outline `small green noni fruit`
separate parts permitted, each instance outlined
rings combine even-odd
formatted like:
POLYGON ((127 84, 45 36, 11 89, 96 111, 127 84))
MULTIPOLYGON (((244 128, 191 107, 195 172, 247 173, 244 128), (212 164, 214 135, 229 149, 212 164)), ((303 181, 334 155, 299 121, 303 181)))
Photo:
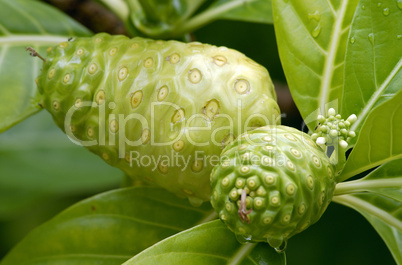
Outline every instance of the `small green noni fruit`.
POLYGON ((238 236, 239 240, 245 242, 249 241, 254 242, 265 241, 279 251, 284 249, 289 238, 307 228, 318 220, 324 212, 332 198, 335 186, 334 168, 323 150, 312 140, 310 136, 296 129, 284 126, 265 126, 248 132, 241 135, 224 149, 221 156, 221 163, 214 168, 211 175, 211 183, 213 190, 211 201, 221 220, 238 236))
POLYGON ((90 38, 76 38, 48 49, 48 54, 41 73, 37 80, 39 90, 43 97, 42 105, 51 113, 57 125, 73 140, 101 157, 110 164, 121 169, 132 178, 154 183, 182 197, 188 197, 194 205, 209 200, 211 193, 209 178, 213 163, 209 159, 218 160, 223 147, 247 129, 280 122, 280 114, 273 85, 267 70, 241 53, 231 49, 198 43, 183 43, 176 41, 156 41, 137 37, 132 39, 122 36, 112 36, 103 33, 90 38))

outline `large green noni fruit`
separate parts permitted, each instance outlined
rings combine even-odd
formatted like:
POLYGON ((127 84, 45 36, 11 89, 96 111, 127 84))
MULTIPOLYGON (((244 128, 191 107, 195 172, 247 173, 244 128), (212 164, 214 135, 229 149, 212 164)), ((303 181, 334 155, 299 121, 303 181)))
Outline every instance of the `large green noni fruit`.
POLYGON ((265 241, 278 250, 283 250, 289 238, 307 228, 318 220, 324 212, 332 198, 335 186, 334 167, 330 162, 324 151, 306 134, 293 128, 278 125, 261 127, 243 134, 225 148, 222 153, 221 163, 214 168, 211 175, 211 183, 213 190, 211 201, 220 218, 238 237, 242 241, 250 241, 254 242, 265 241))
POLYGON ((210 199, 211 190, 209 178, 213 163, 217 161, 223 148, 240 134, 252 128, 280 122, 280 114, 272 82, 266 69, 241 53, 231 49, 198 43, 183 43, 176 41, 156 41, 137 37, 132 39, 122 36, 111 36, 107 34, 98 34, 91 38, 77 38, 48 49, 48 54, 41 73, 37 80, 39 90, 43 97, 42 105, 51 113, 57 125, 73 140, 100 156, 108 163, 121 169, 131 177, 154 183, 183 197, 188 197, 194 205, 210 199))

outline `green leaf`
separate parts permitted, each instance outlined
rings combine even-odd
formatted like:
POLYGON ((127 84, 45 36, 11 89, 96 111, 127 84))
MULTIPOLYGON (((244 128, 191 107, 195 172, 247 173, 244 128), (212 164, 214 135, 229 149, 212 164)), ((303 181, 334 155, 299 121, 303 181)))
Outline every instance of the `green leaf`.
POLYGON ((362 128, 358 136, 357 142, 347 160, 344 168, 342 172, 338 177, 338 182, 340 182, 381 164, 402 157, 402 127, 400 126, 402 123, 402 89, 391 99, 384 102, 373 109, 364 123, 362 128))
MULTIPOLYGON (((369 115, 372 110, 382 102, 390 99, 401 89, 402 79, 402 11, 397 5, 396 0, 379 1, 361 0, 357 9, 355 15, 350 32, 345 61, 345 79, 344 90, 341 113, 346 117, 352 114, 356 114, 358 118, 356 122, 352 125, 351 129, 358 132, 369 115)), ((356 137, 352 143, 351 146, 355 143, 356 137)))
POLYGON ((66 40, 70 36, 86 36, 91 33, 80 25, 59 11, 44 4, 38 1, 12 0, 0 0, 0 82, 1 86, 0 93, 0 132, 6 130, 22 120, 40 110, 38 103, 40 99, 34 80, 38 76, 42 64, 39 59, 30 57, 25 50, 26 46, 31 46, 42 55, 46 54, 46 48, 50 46, 66 40))
POLYGON ((97 156, 89 152, 82 147, 72 143, 60 129, 56 127, 49 113, 43 112, 26 120, 0 135, 0 220, 10 220, 18 217, 33 208, 46 204, 48 200, 56 200, 60 198, 98 192, 118 187, 121 181, 122 172, 110 166, 97 156))
POLYGON ((399 187, 398 196, 399 200, 395 200, 375 193, 368 193, 334 196, 333 201, 344 205, 354 209, 363 215, 367 219, 380 235, 385 242, 398 265, 402 264, 402 251, 401 253, 402 245, 402 191, 399 187))
POLYGON ((94 1, 98 2, 107 8, 115 14, 123 21, 127 21, 128 20, 130 11, 127 4, 125 0, 96 0, 94 1))
POLYGON ((214 14, 213 17, 215 19, 226 19, 258 23, 273 24, 272 5, 271 0, 248 0, 244 1, 232 0, 218 0, 211 5, 205 12, 209 12, 214 14))
POLYGON ((156 38, 166 38, 174 36, 180 36, 188 32, 178 32, 177 28, 187 23, 186 21, 206 0, 194 0, 190 1, 184 0, 126 0, 130 10, 130 18, 132 23, 139 31, 148 36, 156 38))
POLYGON ((370 192, 379 194, 383 196, 389 197, 397 201, 402 202, 401 194, 402 180, 402 170, 400 166, 402 162, 402 158, 385 163, 373 171, 365 177, 357 180, 339 183, 336 186, 335 195, 340 195, 352 193, 365 192, 370 192))
POLYGON ((191 207, 187 201, 159 188, 136 187, 136 188, 120 189, 98 195, 83 201, 66 210, 51 220, 32 231, 6 256, 1 265, 18 264, 120 264, 144 249, 165 238, 200 223, 213 219, 217 216, 208 203, 198 208, 191 207))
POLYGON ((317 114, 331 107, 339 110, 342 95, 344 74, 344 58, 349 29, 358 0, 273 0, 274 23, 280 57, 292 96, 303 118, 310 130, 314 130, 317 114))
POLYGON ((125 263, 125 265, 158 264, 158 265, 171 264, 186 264, 199 265, 228 264, 232 265, 237 264, 260 264, 275 265, 286 264, 285 254, 279 254, 266 243, 250 243, 243 245, 238 243, 233 233, 219 220, 217 220, 201 225, 168 238, 152 247, 147 249, 125 263))

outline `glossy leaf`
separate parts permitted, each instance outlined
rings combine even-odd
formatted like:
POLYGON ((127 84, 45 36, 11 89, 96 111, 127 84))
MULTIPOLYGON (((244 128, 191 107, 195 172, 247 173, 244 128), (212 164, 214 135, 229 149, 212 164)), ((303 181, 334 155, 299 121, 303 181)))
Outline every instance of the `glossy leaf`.
POLYGON ((127 4, 125 0, 96 0, 94 1, 98 2, 110 10, 114 13, 123 21, 127 21, 130 12, 127 4))
POLYGON ((309 129, 313 130, 316 124, 316 117, 319 112, 323 113, 325 109, 332 107, 339 110, 343 87, 344 75, 344 58, 349 29, 358 0, 273 0, 274 23, 280 57, 291 93, 296 104, 309 129))
POLYGON ((34 230, 15 247, 3 261, 0 265, 17 264, 120 264, 144 249, 165 238, 200 223, 213 219, 217 216, 207 203, 198 208, 191 207, 187 201, 159 188, 138 187, 136 188, 120 189, 98 195, 83 201, 66 210, 51 220, 34 230))
POLYGON ((399 187, 398 196, 399 200, 397 200, 374 193, 366 193, 334 196, 333 201, 344 205, 354 209, 363 215, 373 226, 385 242, 392 254, 397 264, 402 264, 402 251, 401 253, 402 245, 402 191, 399 187))
POLYGON ((39 59, 31 57, 25 49, 27 46, 31 46, 41 54, 46 54, 46 48, 50 46, 66 40, 71 36, 86 36, 91 33, 80 25, 59 11, 49 6, 38 1, 10 0, 0 0, 0 82, 2 85, 0 91, 0 132, 4 131, 27 117, 39 111, 40 107, 38 105, 39 97, 34 80, 39 73, 42 63, 39 59))
POLYGON ((342 172, 338 177, 339 182, 347 179, 367 170, 392 160, 397 159, 402 157, 402 127, 400 126, 402 123, 402 89, 391 99, 382 103, 372 110, 369 116, 364 123, 362 128, 359 134, 357 142, 348 158, 345 166, 342 172))
MULTIPOLYGON (((361 0, 355 14, 355 18, 351 27, 350 37, 348 42, 345 63, 345 83, 341 113, 346 117, 352 114, 356 114, 358 118, 356 122, 352 125, 351 129, 358 132, 374 107, 391 98, 401 89, 402 81, 402 10, 396 0, 377 1, 365 0, 361 0)), ((352 140, 356 141, 356 137, 352 140)))
POLYGON ((203 224, 169 238, 142 252, 125 263, 125 265, 139 265, 156 264, 160 265, 175 264, 209 265, 220 264, 228 264, 232 265, 239 264, 260 264, 275 265, 286 264, 285 254, 279 254, 266 243, 254 244, 256 243, 250 243, 243 245, 238 243, 233 233, 218 219, 209 223, 203 224))
POLYGON ((389 197, 397 201, 402 202, 402 195, 401 191, 402 187, 402 169, 400 166, 402 162, 402 158, 385 163, 373 171, 365 177, 357 180, 338 183, 335 190, 335 195, 339 195, 346 194, 362 192, 370 192, 379 194, 383 196, 389 197))
POLYGON ((273 23, 272 10, 272 5, 271 0, 248 0, 244 1, 232 0, 218 0, 212 4, 205 12, 209 12, 214 13, 214 19, 226 19, 253 22, 271 24, 273 23))
POLYGON ((40 205, 46 205, 48 200, 55 200, 59 198, 98 192, 118 187, 121 182, 123 173, 119 170, 106 164, 103 160, 92 154, 80 146, 73 144, 55 124, 47 112, 42 112, 37 115, 33 116, 0 135, 0 220, 11 220, 40 205))
POLYGON ((177 28, 183 26, 183 24, 187 24, 186 20, 206 1, 204 0, 194 0, 190 1, 182 0, 163 0, 165 1, 157 0, 126 0, 130 10, 130 18, 132 23, 139 31, 148 36, 154 37, 165 38, 173 36, 179 36, 188 32, 177 32, 177 28))

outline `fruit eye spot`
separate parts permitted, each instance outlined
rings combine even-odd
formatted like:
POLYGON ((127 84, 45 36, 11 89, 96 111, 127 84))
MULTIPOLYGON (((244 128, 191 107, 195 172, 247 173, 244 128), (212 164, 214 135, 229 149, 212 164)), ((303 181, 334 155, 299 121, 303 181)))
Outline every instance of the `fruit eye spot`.
POLYGON ((200 71, 196 68, 189 70, 189 72, 188 77, 191 83, 196 84, 200 82, 202 78, 202 75, 200 71))
POLYGON ((145 60, 143 64, 145 68, 149 68, 153 66, 154 63, 153 58, 149 57, 146 59, 145 60))
POLYGON ((218 66, 224 66, 222 65, 226 64, 227 60, 226 57, 221 55, 218 55, 213 57, 214 61, 214 63, 218 66))
POLYGON ((243 79, 240 79, 236 81, 234 85, 234 88, 237 93, 242 94, 248 93, 250 89, 249 83, 248 81, 243 79))
POLYGON ((293 148, 290 149, 290 150, 293 155, 298 158, 302 157, 301 156, 301 153, 297 150, 293 148))
POLYGON ((109 155, 105 152, 102 153, 102 158, 106 161, 108 161, 110 159, 109 155))
POLYGON ((310 176, 308 176, 307 179, 307 184, 310 189, 313 189, 314 185, 314 181, 312 177, 310 176))
POLYGON ((268 142, 272 142, 274 139, 270 136, 265 136, 261 139, 264 141, 268 142))
POLYGON ((297 139, 293 136, 289 134, 285 134, 284 137, 291 141, 297 141, 297 139))
POLYGON ((110 121, 110 128, 111 132, 116 133, 118 131, 119 127, 118 123, 116 119, 114 119, 110 121))
POLYGON ((68 46, 68 42, 63 42, 59 44, 59 46, 60 48, 64 48, 68 46))
POLYGON ((323 205, 325 197, 325 193, 323 191, 320 196, 319 202, 320 206, 323 205))
POLYGON ((268 185, 272 185, 275 181, 275 176, 271 175, 266 175, 264 179, 265 181, 268 185))
POLYGON ((293 195, 295 192, 296 188, 293 184, 289 184, 286 188, 286 193, 289 195, 293 195))
POLYGON ((102 39, 100 38, 96 38, 95 41, 95 43, 101 43, 102 41, 102 39))
POLYGON ((273 161, 271 157, 265 156, 264 156, 262 160, 263 164, 263 165, 267 166, 271 166, 273 165, 273 161))
POLYGON ((70 74, 66 74, 63 79, 63 80, 64 83, 68 83, 70 81, 71 77, 71 75, 70 74))
POLYGON ((306 205, 302 204, 298 207, 298 212, 301 216, 305 211, 305 206, 306 205))
POLYGON ((77 109, 80 108, 81 108, 82 104, 82 100, 79 98, 77 98, 74 104, 74 105, 77 109))
POLYGON ((313 158, 313 162, 316 167, 321 167, 321 163, 319 158, 317 156, 313 155, 312 160, 313 158))
POLYGON ((219 104, 217 100, 213 99, 209 101, 208 102, 204 107, 202 111, 207 118, 211 121, 213 120, 215 116, 219 113, 219 104))
POLYGON ((273 148, 275 147, 271 146, 268 145, 263 148, 267 151, 272 151, 275 149, 273 148))
POLYGON ((109 54, 110 56, 114 56, 117 52, 119 50, 115 47, 111 49, 110 49, 109 54))
POLYGON ((151 133, 149 129, 148 128, 144 128, 146 129, 143 129, 141 136, 141 140, 143 144, 144 144, 148 143, 150 139, 150 135, 151 133))
POLYGON ((51 69, 48 74, 48 78, 51 79, 54 77, 55 73, 55 69, 51 69))
POLYGON ((227 177, 226 177, 222 179, 222 184, 225 188, 226 187, 230 184, 230 179, 227 177))
POLYGON ((266 217, 263 219, 263 223, 266 224, 270 224, 272 220, 272 217, 266 217))
POLYGON ((137 43, 133 43, 130 47, 133 49, 135 49, 139 47, 140 45, 137 43))
POLYGON ((159 171, 163 174, 167 174, 168 172, 168 165, 165 165, 164 161, 161 161, 158 165, 158 167, 159 171))
POLYGON ((53 109, 57 111, 58 110, 60 109, 60 103, 59 102, 55 100, 56 101, 53 101, 52 105, 53 109))
POLYGON ((332 170, 330 166, 327 166, 327 171, 330 179, 331 178, 332 180, 333 175, 332 170))
POLYGON ((161 86, 163 87, 159 88, 157 97, 158 101, 163 101, 167 96, 169 92, 169 91, 167 86, 161 86))
POLYGON ((250 170, 250 168, 246 166, 244 166, 240 168, 240 172, 244 174, 248 173, 250 170))
POLYGON ((171 64, 175 64, 179 62, 180 60, 180 56, 176 53, 175 53, 171 55, 167 58, 168 60, 171 64))
POLYGON ((202 170, 203 166, 203 164, 201 160, 195 160, 194 163, 193 163, 191 168, 193 172, 200 172, 202 170))
POLYGON ((245 185, 245 180, 243 179, 237 179, 235 184, 236 188, 240 189, 244 187, 245 185))
POLYGON ((271 203, 274 205, 278 205, 279 203, 279 197, 275 196, 274 195, 271 199, 271 203))
POLYGON ((98 105, 102 105, 105 101, 105 92, 103 90, 99 90, 101 91, 98 91, 95 97, 95 100, 98 105))
POLYGON ((294 165, 291 161, 287 161, 287 168, 292 171, 294 171, 295 170, 295 166, 294 165))
POLYGON ((231 212, 233 208, 232 204, 231 203, 227 203, 226 202, 225 207, 228 212, 231 212))
POLYGON ((123 67, 119 70, 118 74, 118 78, 121 82, 122 81, 126 78, 128 74, 128 70, 127 67, 123 67))
POLYGON ((184 142, 183 140, 179 140, 173 144, 173 149, 178 152, 182 150, 184 147, 184 142))
POLYGON ((254 201, 254 205, 258 210, 258 208, 262 208, 264 206, 264 202, 262 198, 256 198, 254 201))
POLYGON ((248 145, 247 144, 243 144, 239 146, 238 149, 240 151, 244 150, 248 148, 248 145))
POLYGON ((84 52, 84 49, 81 48, 77 50, 76 54, 79 56, 82 56, 80 55, 84 54, 85 50, 84 52))
POLYGON ((284 223, 288 223, 289 222, 291 218, 290 214, 286 214, 283 218, 282 220, 284 223))
POLYGON ((171 120, 173 124, 175 124, 184 120, 184 117, 185 113, 183 109, 181 109, 183 108, 176 110, 173 115, 171 120))
POLYGON ((143 92, 140 90, 132 94, 131 101, 131 106, 133 109, 137 107, 138 107, 142 100, 143 96, 143 92))
POLYGON ((88 71, 90 74, 94 74, 97 70, 98 68, 97 64, 93 63, 91 63, 88 69, 88 71))
POLYGON ((94 134, 94 131, 92 127, 89 127, 87 130, 87 135, 91 138, 93 138, 94 134))

